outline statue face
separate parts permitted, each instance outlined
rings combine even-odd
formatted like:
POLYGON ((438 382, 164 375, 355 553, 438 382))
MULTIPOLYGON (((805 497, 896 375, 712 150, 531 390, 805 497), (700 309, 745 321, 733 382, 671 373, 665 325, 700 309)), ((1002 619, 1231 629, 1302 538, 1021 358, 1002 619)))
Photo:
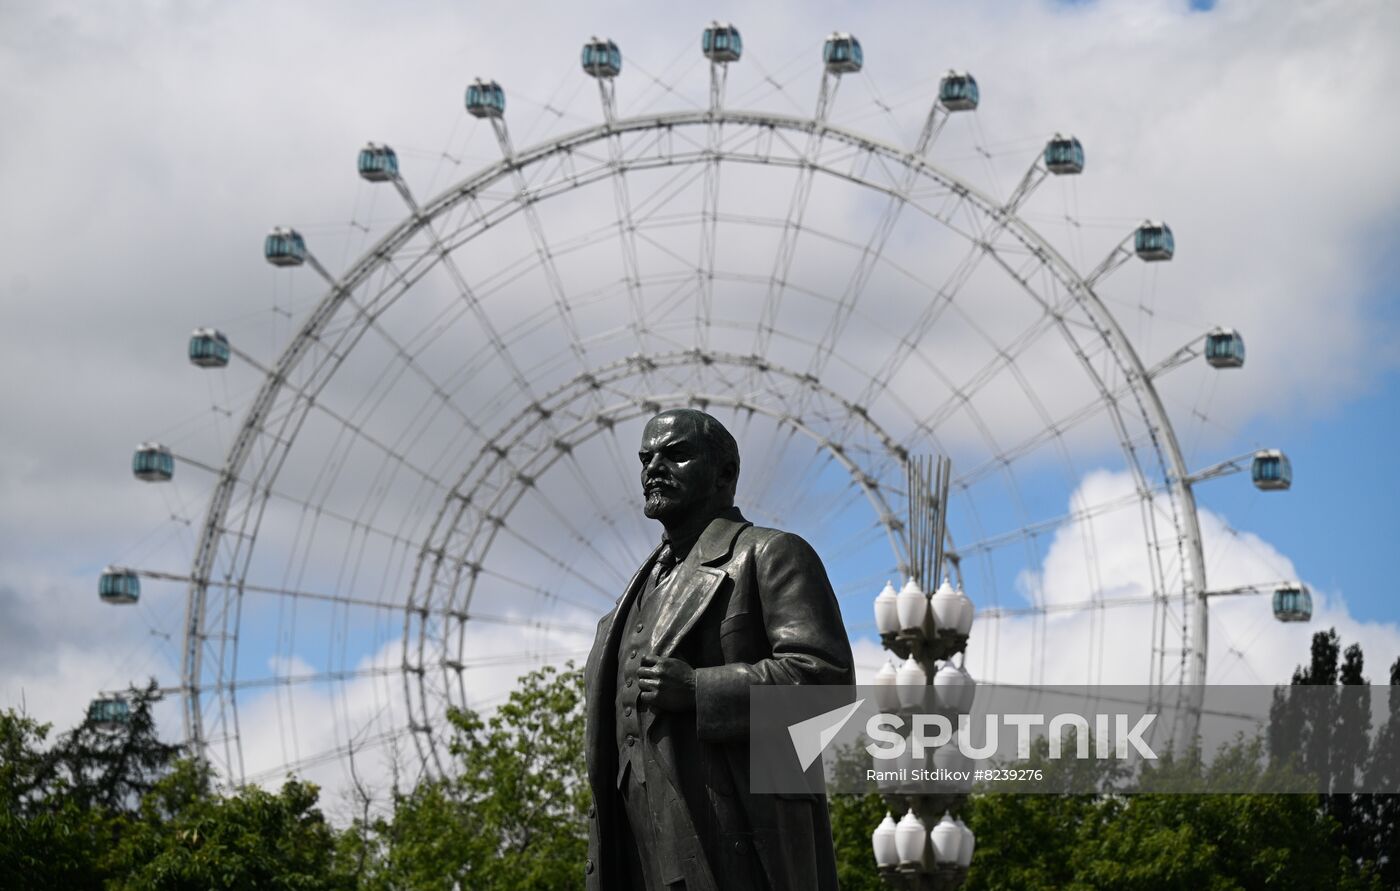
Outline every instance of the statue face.
POLYGON ((644 430, 639 455, 646 516, 670 525, 706 510, 716 496, 717 474, 699 431, 690 419, 684 416, 662 415, 650 420, 644 430))

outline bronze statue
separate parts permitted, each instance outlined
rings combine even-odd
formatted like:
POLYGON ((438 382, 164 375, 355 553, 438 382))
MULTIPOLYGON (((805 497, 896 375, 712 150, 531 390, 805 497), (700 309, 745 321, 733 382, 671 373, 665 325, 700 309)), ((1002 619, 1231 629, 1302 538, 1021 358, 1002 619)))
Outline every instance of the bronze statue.
POLYGON ((747 523, 733 503, 740 462, 735 440, 715 418, 695 409, 660 412, 645 425, 639 454, 646 515, 664 525, 662 542, 639 568, 612 611, 601 619, 586 667, 586 757, 592 793, 587 888, 602 891, 837 891, 836 870, 825 795, 756 795, 750 793, 748 735, 750 686, 777 684, 855 684, 852 657, 835 596, 818 555, 800 536, 747 523))

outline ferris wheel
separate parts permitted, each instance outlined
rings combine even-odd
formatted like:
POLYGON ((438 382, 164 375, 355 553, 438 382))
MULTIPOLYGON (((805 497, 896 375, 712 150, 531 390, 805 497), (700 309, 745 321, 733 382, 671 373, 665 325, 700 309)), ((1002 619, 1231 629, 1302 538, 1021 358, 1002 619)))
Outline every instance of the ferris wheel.
MULTIPOLYGON (((326 765, 362 772, 391 758, 445 771, 447 708, 490 706, 529 668, 585 656, 595 628, 659 534, 640 517, 634 450, 642 421, 663 407, 702 406, 725 421, 744 451, 738 502, 750 519, 802 533, 826 560, 853 638, 875 637, 869 603, 887 579, 906 575, 911 562, 903 514, 911 456, 934 452, 952 459, 946 542, 950 568, 979 609, 967 666, 984 682, 1143 683, 1169 692, 1206 678, 1207 586, 1193 486, 1206 478, 1246 469, 1260 488, 1286 488, 1292 472, 1281 451, 1251 453, 1194 472, 1187 467, 1156 382, 1177 367, 1212 373, 1244 364, 1243 336, 1229 328, 1204 329, 1174 352, 1144 360, 1102 297, 1123 264, 1172 260, 1175 236, 1164 221, 1129 225, 1101 263, 1081 271, 1024 218, 1044 186, 1085 171, 1085 146, 1058 132, 1026 152, 1020 182, 1000 196, 958 172, 982 97, 972 73, 951 70, 908 102, 920 106, 903 140, 870 134, 840 115, 839 88, 865 69, 859 39, 838 31, 822 43, 815 102, 806 113, 743 106, 729 97, 731 67, 745 59, 738 28, 714 23, 701 36, 709 98, 683 110, 621 112, 623 56, 612 40, 588 39, 580 63, 601 98, 595 120, 525 145, 509 129, 505 87, 484 78, 466 86, 465 109, 477 136, 490 136, 499 158, 429 197, 419 197, 392 147, 370 142, 357 156, 361 180, 397 192, 404 209, 340 272, 294 227, 272 229, 263 256, 284 275, 324 280, 273 359, 210 327, 194 330, 188 357, 206 370, 245 368, 259 380, 220 459, 202 459, 160 442, 142 444, 133 461, 139 479, 168 482, 179 465, 209 472, 212 488, 187 572, 114 565, 101 576, 104 600, 134 603, 144 579, 187 587, 180 679, 185 734, 230 781, 255 780, 326 765), (1066 616, 1083 621, 1077 650, 1056 650, 1066 616)), ((1307 619, 1307 589, 1273 585, 1280 619, 1307 619)), ((742 95, 793 99, 767 71, 742 95)))

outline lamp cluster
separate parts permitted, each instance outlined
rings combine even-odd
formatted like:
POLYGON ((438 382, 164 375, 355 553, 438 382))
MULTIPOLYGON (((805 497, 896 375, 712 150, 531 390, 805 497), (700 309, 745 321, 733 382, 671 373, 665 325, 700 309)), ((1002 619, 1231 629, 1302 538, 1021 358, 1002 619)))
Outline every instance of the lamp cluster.
POLYGON ((930 831, 912 808, 897 823, 889 813, 872 835, 876 860, 883 873, 889 871, 896 874, 900 867, 911 867, 935 877, 935 887, 956 887, 961 884, 971 861, 975 845, 975 836, 960 818, 955 818, 947 811, 930 831))
POLYGON ((884 646, 902 659, 913 658, 919 662, 946 659, 965 650, 974 617, 973 604, 960 587, 955 590, 946 577, 933 596, 927 595, 912 575, 897 593, 889 582, 875 599, 875 620, 884 646))
MULTIPOLYGON (((872 845, 879 872, 893 888, 956 889, 964 883, 975 845, 975 835, 956 814, 965 804, 971 784, 969 759, 959 750, 956 733, 948 742, 929 753, 916 755, 916 746, 908 745, 900 756, 880 771, 877 786, 889 809, 885 818, 873 832, 872 845), (967 775, 969 780, 946 782, 938 793, 928 794, 926 784, 917 779, 931 770, 940 777, 967 775)), ((881 711, 891 713, 932 710, 949 718, 956 726, 958 716, 970 713, 977 685, 963 664, 974 617, 974 604, 960 587, 955 588, 946 576, 931 597, 911 575, 898 591, 888 582, 874 600, 875 619, 883 645, 898 658, 889 660, 875 676, 875 699, 881 711)))

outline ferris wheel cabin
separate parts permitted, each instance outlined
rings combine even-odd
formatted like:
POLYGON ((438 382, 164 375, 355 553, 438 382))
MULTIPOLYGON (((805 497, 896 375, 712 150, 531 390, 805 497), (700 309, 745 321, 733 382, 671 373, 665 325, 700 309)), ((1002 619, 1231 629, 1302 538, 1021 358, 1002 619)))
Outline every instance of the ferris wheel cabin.
POLYGON ((939 101, 948 111, 961 111, 974 110, 978 107, 980 95, 976 80, 970 73, 951 70, 941 80, 939 88, 939 101))
POLYGON ((620 73, 622 65, 622 57, 619 49, 613 41, 592 37, 584 46, 581 53, 581 62, 583 70, 591 76, 597 78, 614 78, 620 73))
POLYGON ((134 604, 139 601, 140 595, 139 577, 130 570, 110 566, 103 570, 99 580, 99 596, 103 602, 116 605, 134 604))
POLYGON ((1275 618, 1282 622, 1305 622, 1310 620, 1312 613, 1312 600, 1310 592, 1306 586, 1299 584, 1282 585, 1273 592, 1273 611, 1275 618))
POLYGON ((188 352, 190 361, 198 367, 211 368, 221 368, 228 366, 230 355, 229 341, 222 332, 211 328, 196 328, 190 338, 188 352))
POLYGON ((1206 334, 1205 357, 1209 365, 1215 368, 1239 368, 1245 364, 1245 346, 1241 335, 1233 329, 1218 328, 1206 334))
POLYGON ((1043 156, 1046 167, 1050 173, 1058 175, 1080 174, 1084 170, 1085 155, 1080 141, 1072 136, 1067 137, 1058 133, 1047 143, 1043 156))
POLYGON ((853 35, 842 32, 833 32, 824 43, 823 60, 827 73, 839 75, 859 72, 863 65, 863 54, 860 43, 853 35))
POLYGON ((739 30, 731 24, 714 22, 702 33, 702 54, 711 61, 718 63, 738 62, 742 54, 742 40, 739 30))
POLYGON ((505 107, 505 94, 497 82, 478 79, 468 87, 465 96, 466 109, 473 116, 479 118, 499 118, 503 116, 505 107))
POLYGON ((380 145, 370 142, 360 150, 358 158, 358 173, 364 179, 371 182, 391 181, 398 176, 399 170, 396 153, 388 145, 380 145))
POLYGON ((1145 261, 1164 261, 1172 259, 1174 252, 1174 238, 1170 227, 1164 222, 1145 221, 1137 230, 1134 237, 1135 251, 1138 257, 1145 261))
POLYGON ((1251 474, 1254 485, 1261 490, 1288 490, 1291 486, 1292 474, 1291 465, 1287 457, 1280 450, 1262 450, 1254 454, 1252 465, 1251 474))
POLYGON ((265 239, 265 259, 274 266, 298 266, 304 264, 306 257, 306 250, 303 238, 295 229, 277 227, 272 230, 265 239))
POLYGON ((148 482, 167 482, 173 477, 174 459, 169 448, 158 443, 148 442, 140 445, 133 454, 132 465, 133 472, 136 478, 148 482))
POLYGON ((98 728, 108 730, 115 730, 125 726, 130 722, 130 706, 124 699, 113 697, 104 697, 93 700, 89 705, 87 715, 87 721, 98 728))

